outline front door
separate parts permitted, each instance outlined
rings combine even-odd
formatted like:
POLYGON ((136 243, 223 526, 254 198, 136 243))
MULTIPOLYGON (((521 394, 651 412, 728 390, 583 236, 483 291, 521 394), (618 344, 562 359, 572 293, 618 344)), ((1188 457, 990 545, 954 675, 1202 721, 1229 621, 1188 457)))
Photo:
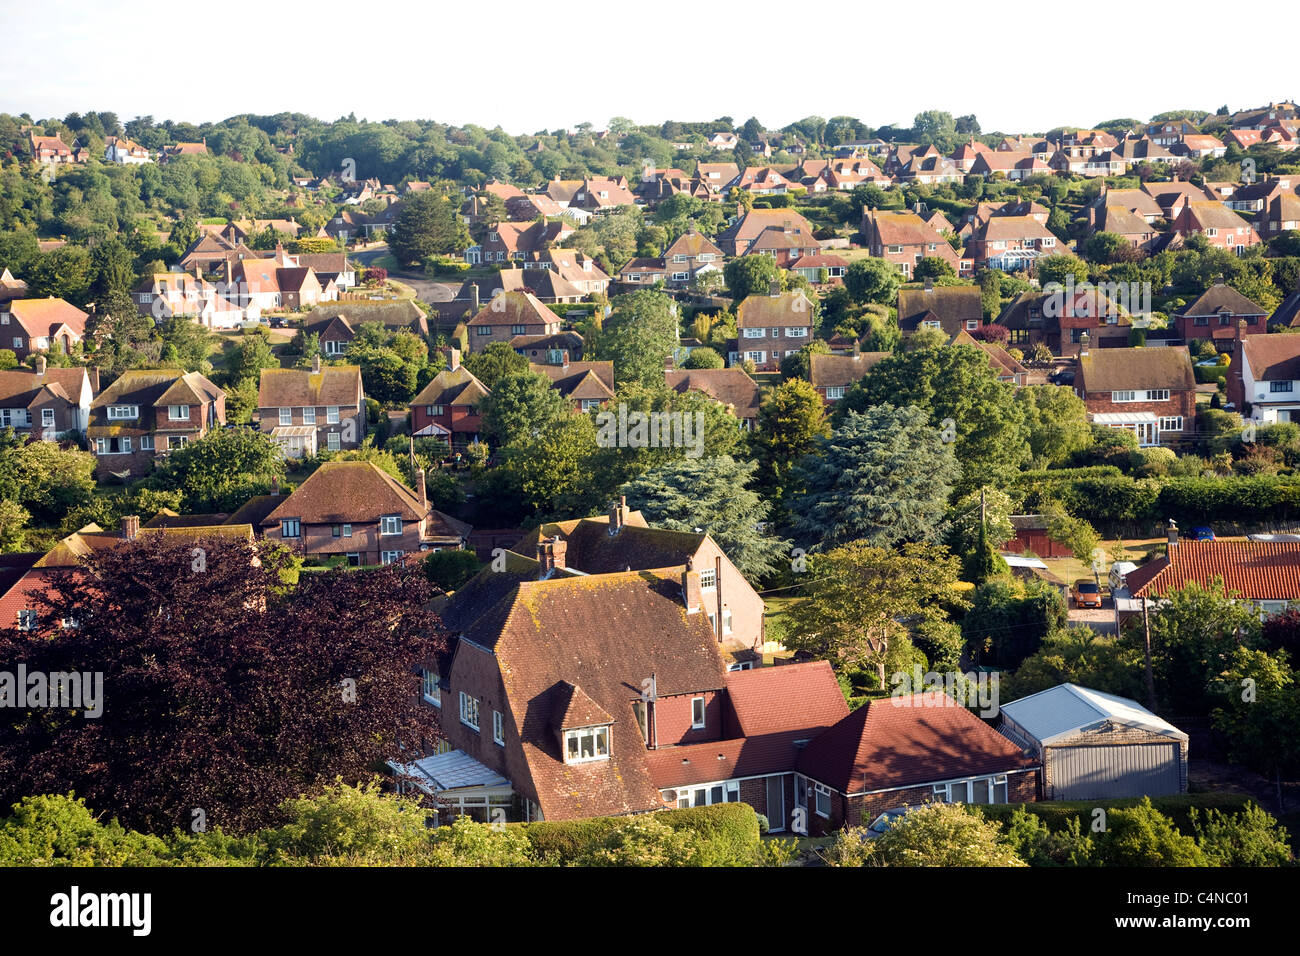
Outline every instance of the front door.
POLYGON ((767 795, 767 812, 770 828, 773 832, 783 832, 786 828, 786 823, 784 793, 784 776, 780 775, 766 777, 767 795))

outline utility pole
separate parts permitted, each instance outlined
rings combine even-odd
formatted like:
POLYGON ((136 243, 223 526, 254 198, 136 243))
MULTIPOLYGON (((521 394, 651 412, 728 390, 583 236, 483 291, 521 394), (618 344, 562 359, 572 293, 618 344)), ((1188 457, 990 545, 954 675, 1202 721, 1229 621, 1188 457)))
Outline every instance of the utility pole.
POLYGON ((1152 666, 1151 647, 1151 636, 1147 597, 1143 596, 1142 601, 1144 641, 1145 675, 1148 703, 1148 707, 1153 713, 1156 709, 1156 700, 1152 666))
POLYGON ((984 486, 981 486, 980 493, 981 526, 982 531, 985 527, 986 519, 985 490, 984 486))

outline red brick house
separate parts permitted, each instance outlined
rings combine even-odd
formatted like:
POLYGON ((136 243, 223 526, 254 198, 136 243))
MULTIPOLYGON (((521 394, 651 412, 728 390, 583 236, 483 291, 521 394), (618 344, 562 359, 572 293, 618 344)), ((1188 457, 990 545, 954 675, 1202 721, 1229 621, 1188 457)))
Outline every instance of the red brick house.
POLYGON ((505 291, 496 295, 473 316, 468 323, 469 347, 471 353, 483 352, 493 342, 509 342, 517 336, 538 336, 555 335, 561 332, 561 320, 558 314, 548 308, 534 295, 525 291, 505 291))
POLYGON ((1184 238, 1193 234, 1203 235, 1211 246, 1240 254, 1261 241, 1253 226, 1239 215, 1218 201, 1188 201, 1173 220, 1172 229, 1177 236, 1184 238))
POLYGON ((1033 216, 992 216, 975 228, 967 246, 965 257, 973 260, 975 265, 1007 271, 1032 267, 1037 258, 1053 254, 1058 249, 1056 236, 1033 216))
POLYGON ((470 526, 431 508, 427 500, 424 471, 417 471, 418 491, 413 491, 369 461, 325 462, 292 493, 283 499, 260 523, 265 537, 299 549, 305 556, 323 558, 345 555, 350 565, 359 566, 404 562, 407 556, 433 550, 462 550, 471 530, 470 526))
POLYGON ((884 259, 897 267, 906 276, 910 278, 915 267, 926 257, 938 258, 948 263, 961 276, 973 275, 973 263, 955 251, 944 236, 929 226, 916 213, 879 210, 866 210, 862 223, 864 242, 872 256, 884 259))
POLYGON ((225 393, 201 373, 175 370, 127 370, 91 402, 87 437, 97 458, 96 475, 101 481, 110 475, 120 478, 135 478, 148 474, 156 461, 171 451, 208 434, 210 430, 225 423, 225 393))
POLYGON ((359 366, 343 365, 322 367, 317 355, 312 369, 263 369, 260 378, 258 404, 258 422, 260 429, 280 445, 285 455, 291 458, 316 455, 319 451, 359 448, 365 436, 367 420, 361 373, 359 366))
POLYGON ((898 326, 903 335, 908 338, 924 327, 939 329, 950 339, 962 331, 975 331, 983 325, 983 308, 980 288, 973 286, 936 286, 928 279, 922 289, 900 289, 898 295, 898 326))
POLYGON ((812 302, 803 292, 798 291, 765 295, 754 294, 745 298, 736 308, 738 336, 730 350, 729 365, 736 365, 751 359, 758 371, 772 371, 778 369, 782 357, 797 352, 811 341, 814 327, 812 302))
POLYGON ((1194 433, 1196 416, 1195 381, 1187 347, 1125 348, 1091 350, 1085 345, 1080 355, 1073 389, 1085 401, 1091 422, 1135 432, 1142 447, 1175 444, 1194 433))
POLYGON ((51 136, 44 136, 29 132, 29 147, 33 158, 36 162, 44 164, 68 164, 76 162, 84 162, 85 158, 78 158, 83 151, 75 151, 64 142, 59 135, 51 136))
POLYGON ((777 229, 786 233, 800 232, 810 237, 815 229, 801 214, 792 209, 753 209, 741 215, 736 222, 717 235, 716 245, 729 257, 738 257, 748 253, 752 244, 768 229, 777 229))
POLYGON ((567 352, 561 352, 558 362, 541 364, 530 361, 530 370, 549 379, 552 387, 568 400, 575 410, 584 412, 598 408, 615 398, 613 361, 569 361, 567 352))
POLYGON ((57 343, 66 354, 74 344, 83 341, 88 314, 60 298, 14 299, 0 304, 0 348, 13 350, 20 362, 32 353, 49 351, 57 343))
POLYGON ((1072 292, 1067 289, 1050 292, 1025 291, 1006 305, 995 321, 1009 330, 1008 347, 1017 347, 1026 353, 1041 341, 1056 355, 1072 354, 1087 335, 1092 349, 1128 348, 1132 318, 1124 307, 1096 289, 1081 287, 1072 292))
POLYGON ((448 368, 438 373, 411 401, 411 425, 413 437, 431 437, 444 438, 453 446, 464 445, 477 440, 481 425, 481 403, 490 392, 469 370, 460 364, 460 351, 453 347, 448 368))
POLYGON ((1211 340, 1224 351, 1231 349, 1231 343, 1246 334, 1258 334, 1265 331, 1265 324, 1269 312, 1231 287, 1218 282, 1172 317, 1181 338, 1186 342, 1211 340))

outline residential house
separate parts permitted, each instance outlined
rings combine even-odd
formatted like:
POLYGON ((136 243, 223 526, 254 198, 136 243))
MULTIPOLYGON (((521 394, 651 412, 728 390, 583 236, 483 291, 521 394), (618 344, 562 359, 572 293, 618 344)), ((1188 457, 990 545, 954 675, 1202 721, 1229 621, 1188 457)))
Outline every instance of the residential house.
POLYGON ((1188 203, 1213 201, 1217 202, 1218 198, 1202 186, 1197 186, 1189 182, 1174 179, 1166 182, 1149 181, 1142 184, 1141 191, 1152 197, 1160 207, 1164 218, 1173 222, 1179 215, 1188 203))
POLYGON ((4 304, 16 299, 26 298, 28 290, 28 284, 23 280, 16 279, 8 268, 1 268, 0 273, 0 311, 3 311, 4 304))
POLYGON ((1226 389, 1228 401, 1243 415, 1255 422, 1266 423, 1300 421, 1300 335, 1265 334, 1238 337, 1233 344, 1233 353, 1228 369, 1226 389))
POLYGON ((33 160, 39 163, 47 165, 59 165, 75 163, 79 161, 74 154, 74 150, 63 141, 59 135, 51 136, 44 136, 29 132, 29 147, 33 160))
POLYGON ((955 335, 949 345, 962 345, 982 349, 988 356, 989 364, 998 381, 1021 387, 1028 383, 1028 370, 998 343, 977 340, 967 331, 963 329, 955 335))
MULTIPOLYGON (((576 290, 579 298, 607 292, 611 279, 592 258, 579 251, 551 246, 553 247, 530 253, 523 263, 523 269, 527 272, 547 272, 552 275, 543 277, 547 281, 562 280, 559 288, 576 290)), ((578 301, 567 294, 563 301, 578 301)), ((539 292, 538 297, 545 301, 550 301, 539 292)), ((557 296, 554 301, 562 301, 557 296)))
POLYGON ((661 257, 635 257, 618 270, 617 284, 624 289, 647 288, 660 283, 667 285, 670 273, 667 261, 661 257))
POLYGON ((733 367, 718 369, 665 369, 666 386, 671 390, 681 394, 692 391, 701 393, 726 407, 728 411, 740 421, 742 429, 748 431, 755 427, 759 408, 761 404, 761 389, 742 368, 733 367))
POLYGON ((810 223, 800 214, 792 209, 754 209, 741 215, 734 223, 717 236, 716 246, 728 257, 738 257, 747 254, 755 241, 768 230, 775 229, 787 233, 800 233, 810 238, 814 231, 810 223))
POLYGON ((313 456, 324 450, 333 451, 360 447, 366 432, 366 409, 360 367, 351 365, 334 365, 322 367, 318 355, 311 369, 263 369, 260 378, 258 402, 258 422, 261 431, 269 435, 281 448, 287 458, 313 456))
POLYGON ((1008 344, 1027 352, 1041 341, 1056 355, 1073 354, 1086 333, 1093 349, 1123 348, 1129 345, 1132 318, 1124 302, 1113 300, 1102 291, 1086 286, 1071 291, 1067 289, 1049 292, 1028 291, 1020 293, 1004 308, 995 321, 1009 329, 1010 336, 1008 344))
POLYGON ((48 368, 42 355, 37 357, 36 371, 17 370, 0 371, 0 428, 13 428, 17 435, 35 440, 54 440, 66 433, 84 433, 89 423, 90 407, 99 370, 94 368, 93 378, 86 367, 48 368))
POLYGON ((1147 219, 1138 213, 1119 205, 1108 205, 1098 209, 1089 208, 1092 233, 1107 233, 1121 236, 1135 249, 1145 252, 1150 251, 1156 243, 1160 235, 1147 219))
POLYGON ((584 180, 582 185, 573 195, 566 208, 585 210, 593 214, 609 213, 621 207, 635 205, 636 197, 627 187, 625 180, 619 179, 591 178, 584 180))
POLYGON ((105 138, 105 161, 123 165, 141 165, 153 161, 149 151, 137 143, 124 137, 110 135, 105 138))
POLYGON ((1255 220, 1255 226, 1263 241, 1280 233, 1300 229, 1300 196, 1293 192, 1282 192, 1269 198, 1255 220))
POLYGON ((969 174, 987 177, 1001 176, 1008 180, 1019 181, 1034 175, 1050 175, 1053 171, 1043 154, 1029 151, 994 151, 990 150, 980 154, 971 160, 969 174))
POLYGON ((736 134, 731 132, 722 131, 713 133, 708 140, 706 145, 711 149, 723 149, 732 150, 737 146, 739 139, 736 134))
POLYGON ((533 294, 520 291, 504 291, 496 295, 468 321, 469 347, 472 353, 483 352, 491 343, 499 341, 510 343, 518 336, 556 335, 561 331, 561 318, 548 308, 533 294))
POLYGON ((1037 258, 1058 252, 1057 237, 1033 216, 993 216, 975 229, 967 246, 965 257, 972 260, 976 266, 1009 271, 1032 268, 1037 258))
POLYGON ((799 182, 788 179, 772 167, 750 166, 740 172, 734 181, 728 184, 728 188, 740 189, 757 196, 776 195, 784 195, 799 186, 799 182))
POLYGON ((730 183, 739 176, 739 167, 734 163, 709 163, 701 162, 696 165, 694 173, 694 179, 704 185, 712 197, 720 197, 725 191, 730 183))
POLYGON ((1212 246, 1234 252, 1239 255, 1261 241, 1254 228, 1238 214, 1216 201, 1189 201, 1173 220, 1172 227, 1175 234, 1183 238, 1193 234, 1203 234, 1212 246))
POLYGON ((898 326, 903 335, 909 337, 923 327, 940 329, 950 340, 960 332, 977 330, 983 323, 983 310, 981 290, 973 286, 934 286, 931 280, 927 280, 924 289, 900 289, 898 297, 898 326))
POLYGON ((797 229, 770 227, 761 232, 749 246, 745 255, 764 255, 774 259, 779 267, 787 268, 800 259, 819 254, 821 250, 820 242, 810 233, 797 229))
POLYGON ((1173 316, 1175 326, 1184 342, 1212 340, 1222 351, 1229 351, 1233 341, 1248 334, 1255 335, 1264 332, 1268 310, 1253 302, 1236 290, 1222 283, 1216 283, 1173 316))
POLYGON ((1172 591, 1181 590, 1193 583, 1208 589, 1216 579, 1221 579, 1227 591, 1235 600, 1251 605, 1263 616, 1277 614, 1300 601, 1300 541, 1215 540, 1205 541, 1180 540, 1176 526, 1170 521, 1166 553, 1127 573, 1125 582, 1135 603, 1152 598, 1151 611, 1158 614, 1163 599, 1172 591))
POLYGON ((429 506, 423 469, 417 469, 417 490, 411 489, 369 461, 329 461, 319 467, 261 521, 266 539, 281 542, 313 558, 345 557, 351 567, 405 563, 408 557, 431 551, 464 549, 471 527, 429 506))
POLYGON ((701 272, 720 271, 725 257, 722 249, 696 230, 690 228, 665 248, 663 258, 669 286, 678 287, 683 286, 701 272))
POLYGON ((201 373, 172 370, 127 370, 91 401, 87 436, 97 460, 95 474, 101 481, 111 476, 121 479, 141 477, 149 473, 156 462, 170 452, 206 435, 213 429, 225 423, 225 393, 201 373))
POLYGON ((199 142, 181 142, 164 146, 160 152, 159 157, 159 162, 165 162, 185 156, 207 155, 206 136, 199 142))
POLYGON ((788 270, 804 277, 811 284, 822 284, 824 275, 826 284, 841 284, 849 264, 847 260, 835 255, 817 252, 803 255, 789 264, 788 270))
POLYGON ((379 323, 388 334, 405 331, 427 340, 430 334, 430 326, 424 313, 410 299, 384 302, 362 302, 330 303, 319 305, 306 317, 303 326, 304 335, 317 334, 323 354, 328 358, 344 355, 358 328, 364 323, 379 323))
POLYGON ((32 353, 47 352, 57 345, 66 353, 83 339, 88 314, 60 298, 51 297, 42 299, 23 298, 0 302, 0 348, 12 350, 20 362, 32 353))
POLYGON ((1087 406, 1090 422, 1134 432, 1141 447, 1176 444, 1195 433, 1195 380, 1187 347, 1089 349, 1085 342, 1079 357, 1074 389, 1087 406))
POLYGON ((491 391, 460 363, 460 350, 451 348, 448 367, 437 374, 411 401, 411 428, 413 437, 433 437, 445 439, 453 449, 477 441, 481 426, 481 408, 483 400, 491 391))
POLYGON ((529 255, 557 245, 575 231, 573 224, 567 217, 551 220, 544 217, 536 222, 499 222, 487 232, 481 242, 467 248, 464 254, 465 261, 474 264, 528 259, 529 255))
POLYGON ((737 365, 747 360, 752 361, 758 371, 776 371, 783 356, 797 352, 811 341, 813 332, 813 304, 802 290, 792 292, 749 295, 736 308, 738 336, 729 354, 729 365, 737 365))
POLYGON ((146 278, 131 294, 141 313, 150 316, 158 322, 175 318, 193 319, 207 329, 233 329, 246 321, 259 319, 261 312, 259 305, 253 302, 241 307, 238 292, 222 283, 214 284, 201 277, 199 268, 195 267, 194 274, 179 272, 158 273, 146 278))
POLYGON ((1109 207, 1119 207, 1138 216, 1148 225, 1165 216, 1165 211, 1152 193, 1142 189, 1111 189, 1103 182, 1100 194, 1088 207, 1089 224, 1092 231, 1102 231, 1097 221, 1109 207))
POLYGON ((855 341, 853 351, 849 354, 812 354, 809 358, 809 380, 828 407, 845 397, 849 389, 860 381, 879 362, 893 354, 889 352, 862 352, 855 341))
POLYGON ((948 263, 961 276, 973 276, 973 263, 968 256, 959 255, 944 236, 930 227, 915 213, 867 209, 864 213, 862 228, 864 243, 872 256, 884 259, 897 267, 909 279, 915 267, 926 257, 938 258, 948 263))
POLYGON ((585 412, 602 407, 605 403, 615 399, 613 361, 570 361, 567 351, 556 350, 558 354, 552 356, 556 361, 544 363, 530 362, 529 368, 534 373, 543 375, 549 379, 552 386, 578 411, 585 412))

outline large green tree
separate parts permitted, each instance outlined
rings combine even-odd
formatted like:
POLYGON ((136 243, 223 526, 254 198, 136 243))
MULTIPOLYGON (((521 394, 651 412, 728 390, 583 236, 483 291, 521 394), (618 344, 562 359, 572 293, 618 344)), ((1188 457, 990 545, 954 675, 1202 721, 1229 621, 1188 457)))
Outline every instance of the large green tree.
POLYGON ((830 432, 821 396, 809 382, 800 378, 787 380, 763 396, 751 441, 759 465, 757 480, 767 490, 777 492, 784 487, 786 478, 791 468, 815 447, 816 439, 828 436, 830 432))
POLYGON ((276 444, 263 432, 249 428, 216 429, 170 453, 163 466, 150 480, 160 488, 180 490, 183 508, 190 513, 232 512, 254 495, 268 493, 274 480, 284 478, 285 463, 276 444))
POLYGON ((421 263, 428 256, 461 253, 470 243, 469 234, 457 208, 448 197, 431 190, 408 194, 388 236, 388 246, 395 258, 403 264, 421 263))
POLYGON ((554 387, 545 375, 526 370, 507 373, 497 381, 492 391, 481 403, 482 430, 495 447, 524 442, 539 436, 554 424, 574 414, 571 405, 554 387))
POLYGON ((639 290, 612 300, 613 313, 605 320, 596 351, 596 358, 613 361, 616 382, 620 385, 635 382, 647 387, 663 383, 665 362, 678 342, 678 326, 674 303, 663 293, 652 290, 639 290))

